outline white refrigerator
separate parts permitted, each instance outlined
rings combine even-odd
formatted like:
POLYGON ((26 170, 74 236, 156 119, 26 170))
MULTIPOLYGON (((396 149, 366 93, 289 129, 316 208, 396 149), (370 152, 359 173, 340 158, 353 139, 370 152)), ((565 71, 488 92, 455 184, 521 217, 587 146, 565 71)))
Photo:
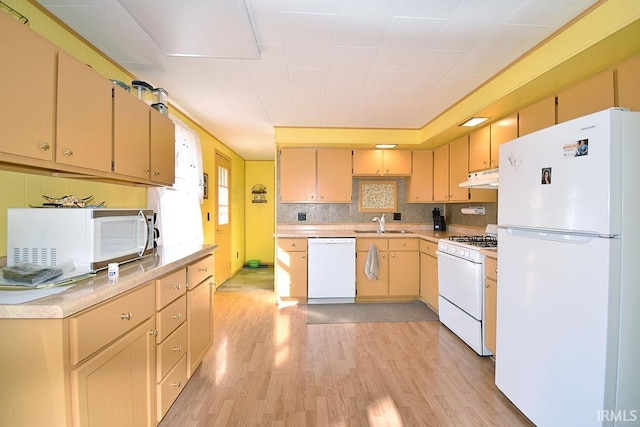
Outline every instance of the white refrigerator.
POLYGON ((508 142, 500 147, 500 178, 498 199, 499 255, 497 310, 496 385, 536 426, 563 426, 640 425, 640 113, 616 109, 609 109, 551 127, 508 142))

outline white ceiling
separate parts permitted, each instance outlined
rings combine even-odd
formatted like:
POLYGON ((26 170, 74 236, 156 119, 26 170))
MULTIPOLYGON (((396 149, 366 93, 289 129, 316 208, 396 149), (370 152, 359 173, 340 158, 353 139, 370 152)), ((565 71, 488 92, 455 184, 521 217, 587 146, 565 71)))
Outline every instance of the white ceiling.
POLYGON ((41 0, 40 4, 111 58, 142 80, 168 91, 170 102, 246 160, 274 159, 274 126, 419 129, 596 2, 592 0, 186 0, 41 0), (182 39, 190 34, 199 45, 198 56, 173 56, 191 43, 182 39), (147 5, 147 16, 157 24, 150 28, 149 21, 141 26, 127 11, 143 16, 147 5), (251 59, 251 45, 256 41, 259 59, 251 59))

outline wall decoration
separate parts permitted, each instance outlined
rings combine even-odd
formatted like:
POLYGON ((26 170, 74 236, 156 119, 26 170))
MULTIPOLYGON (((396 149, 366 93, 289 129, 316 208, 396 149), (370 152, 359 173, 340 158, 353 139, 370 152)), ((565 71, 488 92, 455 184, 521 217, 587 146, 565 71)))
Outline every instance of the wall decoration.
POLYGON ((397 211, 397 181, 360 181, 359 186, 359 212, 393 212, 397 211))
POLYGON ((267 187, 262 184, 257 184, 252 187, 251 192, 253 196, 252 204, 253 203, 265 203, 267 202, 266 197, 267 191, 267 187))
POLYGON ((203 173, 203 197, 204 199, 208 199, 209 193, 209 178, 207 173, 203 173))

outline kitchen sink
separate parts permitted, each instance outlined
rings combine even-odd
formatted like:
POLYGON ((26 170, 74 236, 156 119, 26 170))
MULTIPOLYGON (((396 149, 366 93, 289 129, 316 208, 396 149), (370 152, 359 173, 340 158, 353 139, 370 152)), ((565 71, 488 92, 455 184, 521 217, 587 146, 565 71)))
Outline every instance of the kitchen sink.
POLYGON ((386 230, 385 232, 381 232, 377 230, 352 230, 356 233, 377 234, 409 234, 413 233, 412 231, 404 230, 386 230))

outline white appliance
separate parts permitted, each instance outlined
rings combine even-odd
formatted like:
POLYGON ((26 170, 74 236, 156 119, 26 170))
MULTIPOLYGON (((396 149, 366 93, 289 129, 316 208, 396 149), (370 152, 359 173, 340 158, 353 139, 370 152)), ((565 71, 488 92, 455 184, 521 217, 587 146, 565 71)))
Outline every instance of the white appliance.
POLYGON ((448 239, 440 239, 436 253, 438 263, 439 315, 440 321, 472 348, 479 355, 489 355, 493 354, 485 347, 484 318, 484 256, 480 249, 497 249, 496 224, 486 226, 487 234, 482 236, 452 236, 448 239))
POLYGON ((500 146, 500 184, 498 210, 500 251, 499 256, 497 311, 496 385, 537 426, 570 426, 639 425, 640 419, 640 233, 638 222, 640 169, 640 113, 610 109, 557 125, 520 138, 500 146))
POLYGON ((335 303, 354 303, 356 291, 356 272, 355 267, 356 263, 355 238, 308 238, 308 304, 335 303))
POLYGON ((459 184, 459 187, 469 188, 484 189, 492 189, 497 190, 499 182, 499 169, 492 169, 476 172, 468 173, 467 180, 459 184))
POLYGON ((28 263, 54 267, 72 261, 77 271, 96 271, 106 268, 109 263, 121 263, 131 261, 152 253, 154 249, 154 214, 152 210, 118 209, 48 208, 12 208, 7 210, 7 265, 11 266, 28 263))

